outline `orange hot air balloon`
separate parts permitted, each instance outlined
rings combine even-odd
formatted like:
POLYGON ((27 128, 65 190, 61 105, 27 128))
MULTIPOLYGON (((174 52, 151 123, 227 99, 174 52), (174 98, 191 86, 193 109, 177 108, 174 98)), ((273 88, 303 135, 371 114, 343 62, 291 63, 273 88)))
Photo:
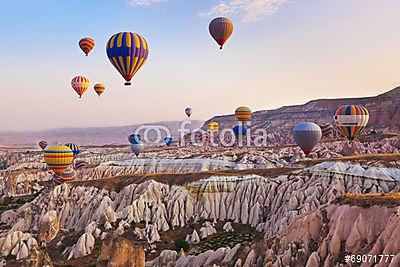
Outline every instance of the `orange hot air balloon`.
POLYGON ((223 17, 219 17, 212 20, 209 25, 209 31, 211 35, 218 44, 220 45, 220 49, 222 49, 224 45, 231 35, 232 35, 234 26, 231 20, 227 18, 223 17))
POLYGON ((100 97, 100 96, 105 90, 105 85, 98 83, 99 84, 95 84, 94 87, 95 92, 97 93, 99 97, 100 97))
POLYGON ((84 76, 75 76, 71 81, 71 85, 72 87, 76 92, 79 96, 79 98, 82 98, 82 96, 88 88, 89 86, 89 79, 84 76))
POLYGON ((79 46, 83 52, 84 52, 87 57, 88 55, 93 48, 94 48, 95 44, 94 40, 90 38, 82 38, 79 42, 79 46))

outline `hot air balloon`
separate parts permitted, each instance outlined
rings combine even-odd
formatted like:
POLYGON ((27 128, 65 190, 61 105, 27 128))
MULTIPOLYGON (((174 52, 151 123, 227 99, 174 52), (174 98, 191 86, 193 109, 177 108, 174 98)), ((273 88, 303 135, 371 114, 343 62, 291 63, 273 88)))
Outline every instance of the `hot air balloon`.
POLYGON ((47 141, 40 141, 39 143, 39 147, 43 150, 47 147, 48 143, 47 141))
POLYGON ((138 134, 132 134, 128 136, 128 141, 132 144, 137 144, 141 142, 141 136, 138 134))
POLYGON ((88 88, 89 86, 89 79, 84 76, 75 76, 71 81, 71 85, 72 87, 76 92, 79 96, 81 99, 82 97, 82 96, 88 88))
POLYGON ((233 24, 231 20, 227 18, 221 17, 219 17, 212 20, 209 25, 209 31, 211 35, 214 39, 220 46, 220 49, 222 49, 225 43, 233 33, 233 24))
POLYGON ((139 143, 137 144, 131 144, 131 149, 133 153, 137 156, 144 150, 144 148, 143 144, 139 143))
POLYGON ((48 166, 51 170, 58 175, 61 175, 68 166, 72 163, 73 159, 73 153, 71 149, 70 148, 63 145, 55 145, 57 146, 52 146, 46 149, 44 155, 44 159, 48 166))
POLYGON ((121 33, 114 34, 109 40, 106 47, 107 56, 113 65, 123 77, 126 81, 125 85, 131 85, 131 80, 138 70, 143 66, 146 61, 148 57, 149 52, 148 45, 145 38, 135 33, 129 32, 119 32, 121 33))
POLYGON ((52 177, 53 182, 57 185, 61 184, 65 182, 73 181, 76 178, 77 174, 75 170, 73 169, 71 165, 69 165, 60 175, 56 174, 53 174, 52 177))
POLYGON ((334 128, 333 129, 333 125, 330 123, 326 123, 320 126, 322 132, 322 136, 323 138, 327 138, 332 137, 334 128))
POLYGON ((238 107, 235 111, 235 115, 238 120, 243 124, 250 120, 251 116, 251 111, 248 107, 242 106, 240 107, 238 107))
POLYGON ((208 128, 210 132, 217 132, 219 128, 218 122, 213 121, 208 124, 208 128))
POLYGON ((74 155, 75 156, 79 154, 80 154, 80 150, 79 146, 73 143, 68 143, 64 145, 70 148, 74 155))
POLYGON ((305 154, 306 156, 310 154, 314 148, 318 143, 321 140, 322 134, 321 128, 316 124, 311 122, 303 122, 295 125, 293 129, 293 136, 295 141, 305 154))
POLYGON ((364 107, 359 105, 345 105, 338 108, 335 113, 334 119, 335 123, 341 132, 351 141, 353 141, 366 127, 368 123, 369 119, 369 114, 368 110, 364 107))
POLYGON ((172 137, 167 137, 164 139, 164 143, 168 146, 170 146, 171 145, 173 141, 172 137))
POLYGON ((79 46, 85 54, 87 56, 94 47, 95 43, 93 39, 89 38, 82 38, 79 42, 79 46))
POLYGON ((83 160, 78 160, 80 161, 76 161, 74 165, 74 168, 77 170, 82 168, 88 165, 88 162, 83 160))
POLYGON ((232 129, 236 137, 238 137, 245 136, 247 132, 247 127, 243 125, 237 125, 232 128, 234 129, 232 129))
POLYGON ((94 87, 95 92, 97 93, 99 97, 100 97, 100 96, 105 90, 105 85, 98 83, 99 84, 95 84, 94 87))
POLYGON ((189 107, 188 107, 186 108, 185 109, 185 113, 188 117, 189 119, 191 115, 192 115, 193 111, 193 109, 189 107))

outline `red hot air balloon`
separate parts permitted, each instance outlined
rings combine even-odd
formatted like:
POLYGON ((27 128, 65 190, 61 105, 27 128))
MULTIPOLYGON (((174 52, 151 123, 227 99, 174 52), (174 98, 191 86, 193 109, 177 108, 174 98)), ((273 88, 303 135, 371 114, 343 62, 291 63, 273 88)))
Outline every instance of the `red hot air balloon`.
POLYGON ((89 79, 84 76, 75 76, 71 81, 71 85, 72 87, 76 92, 79 96, 81 98, 82 96, 88 88, 89 86, 89 79))
POLYGON ((219 17, 212 20, 209 25, 209 31, 211 35, 220 46, 220 49, 222 49, 224 44, 229 38, 232 35, 234 26, 231 20, 227 18, 221 17, 219 17))
POLYGON ((79 46, 81 49, 85 54, 87 56, 94 47, 95 43, 93 39, 89 38, 82 38, 79 42, 79 46))

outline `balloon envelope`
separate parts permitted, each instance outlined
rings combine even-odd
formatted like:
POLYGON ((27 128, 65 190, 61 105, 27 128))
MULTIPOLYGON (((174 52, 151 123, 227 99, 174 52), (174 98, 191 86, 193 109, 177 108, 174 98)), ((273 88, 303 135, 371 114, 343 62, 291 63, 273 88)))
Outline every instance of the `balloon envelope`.
POLYGON ((50 169, 55 173, 59 175, 61 175, 68 166, 72 163, 73 159, 73 153, 70 148, 63 145, 55 145, 57 146, 52 146, 46 149, 44 155, 44 159, 50 169))
POLYGON ((43 150, 47 147, 48 143, 47 141, 40 141, 39 143, 39 147, 43 150))
POLYGON ((220 46, 220 50, 223 46, 229 38, 232 35, 234 26, 231 20, 227 18, 223 17, 219 17, 212 20, 209 25, 209 31, 211 35, 214 39, 220 46))
POLYGON ((191 116, 193 112, 192 108, 188 107, 186 108, 185 109, 185 113, 190 119, 190 115, 191 116))
POLYGON ((76 161, 74 165, 75 169, 77 170, 84 167, 88 165, 88 162, 84 160, 78 160, 80 161, 76 161))
POLYGON ((105 90, 105 85, 103 84, 97 83, 99 84, 95 84, 94 87, 95 92, 97 93, 99 97, 100 97, 100 96, 105 90))
POLYGON ((128 136, 128 141, 132 144, 137 144, 141 142, 142 140, 141 141, 141 136, 138 134, 132 134, 128 136))
POLYGON ((243 125, 235 125, 237 126, 233 127, 233 131, 236 137, 245 136, 247 132, 247 127, 243 125))
POLYGON ((80 149, 78 145, 73 143, 68 143, 64 145, 68 147, 69 147, 73 153, 74 155, 75 156, 79 154, 80 154, 80 149))
POLYGON ((248 107, 244 106, 240 106, 242 107, 238 107, 235 111, 235 116, 239 121, 243 123, 249 121, 251 117, 251 111, 248 107))
POLYGON ((131 150, 137 157, 144 149, 144 148, 143 144, 131 144, 131 150))
POLYGON ((368 123, 369 119, 369 112, 365 107, 357 105, 345 105, 338 108, 335 113, 334 119, 335 123, 341 132, 351 141, 359 135, 366 127, 368 123))
POLYGON ((87 56, 94 47, 95 43, 93 39, 91 38, 82 38, 79 42, 79 46, 81 49, 85 54, 87 56))
POLYGON ((324 138, 328 138, 333 136, 334 127, 333 126, 331 123, 326 123, 320 126, 322 133, 322 137, 324 138))
POLYGON ((164 139, 164 143, 168 146, 170 146, 172 144, 173 140, 171 137, 167 137, 164 139))
POLYGON ((88 88, 89 86, 89 79, 84 76, 75 76, 71 81, 71 85, 72 87, 76 92, 79 96, 81 98, 82 96, 88 88))
POLYGON ((293 135, 294 139, 297 144, 302 150, 306 155, 310 154, 314 148, 318 143, 321 140, 322 134, 321 128, 316 124, 311 122, 303 122, 295 125, 293 129, 293 135))
POLYGON ((213 121, 208 124, 208 128, 210 132, 217 132, 219 128, 219 126, 218 122, 215 122, 213 121))
POLYGON ((119 32, 121 33, 114 34, 109 40, 106 46, 106 52, 109 59, 112 64, 118 71, 126 81, 125 85, 129 85, 132 83, 130 81, 137 72, 144 64, 148 57, 149 52, 148 45, 144 37, 143 37, 138 34, 130 32, 119 32))
POLYGON ((69 165, 60 175, 56 174, 54 174, 52 175, 52 179, 55 184, 60 184, 66 182, 75 180, 75 179, 77 175, 76 171, 73 169, 71 165, 69 165))

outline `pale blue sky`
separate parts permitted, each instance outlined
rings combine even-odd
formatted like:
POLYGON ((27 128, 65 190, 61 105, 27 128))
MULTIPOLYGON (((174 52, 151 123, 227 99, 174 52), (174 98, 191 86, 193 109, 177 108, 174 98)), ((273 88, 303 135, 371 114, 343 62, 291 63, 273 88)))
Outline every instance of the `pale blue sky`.
POLYGON ((237 106, 246 105, 255 110, 276 108, 283 105, 298 104, 317 98, 376 95, 400 84, 400 30, 397 19, 400 8, 400 0, 257 0, 227 0, 223 1, 203 0, 136 0, 130 4, 125 0, 17 0, 0 0, 0 73, 1 81, 0 130, 32 130, 67 127, 123 125, 144 122, 184 119, 184 107, 191 106, 194 110, 193 119, 207 119, 215 115, 232 113, 237 106), (105 45, 110 35, 120 31, 131 31, 139 33, 147 39, 150 49, 149 60, 137 74, 131 87, 123 87, 123 80, 105 56, 105 45), (222 52, 208 34, 208 22, 220 12, 232 19, 236 30, 222 52), (86 75, 92 84, 100 82, 106 84, 107 90, 99 100, 91 86, 81 101, 71 87, 70 80, 76 75, 86 75), (85 57, 76 44, 84 36, 95 38, 96 46, 89 56, 85 57))

